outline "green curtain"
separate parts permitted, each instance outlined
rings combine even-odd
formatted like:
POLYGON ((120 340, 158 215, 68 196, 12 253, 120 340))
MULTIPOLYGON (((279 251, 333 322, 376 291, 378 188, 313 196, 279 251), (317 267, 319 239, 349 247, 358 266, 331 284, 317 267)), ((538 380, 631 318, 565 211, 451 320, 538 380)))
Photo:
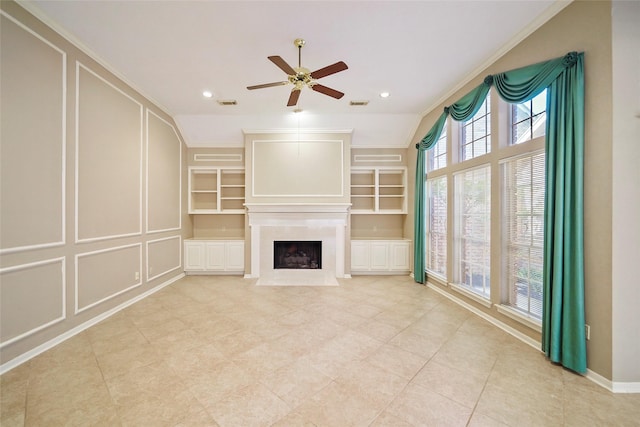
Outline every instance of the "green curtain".
POLYGON ((435 145, 441 134, 447 117, 447 111, 445 110, 428 133, 416 146, 418 150, 416 169, 414 205, 414 281, 424 284, 426 280, 425 265, 426 245, 425 185, 425 180, 426 176, 425 165, 425 161, 426 151, 435 145))
POLYGON ((424 151, 432 147, 439 136, 448 113, 456 120, 463 121, 473 116, 482 104, 491 85, 495 86, 497 92, 507 102, 520 103, 531 99, 547 88, 546 159, 546 185, 544 247, 542 349, 551 360, 579 373, 586 373, 586 349, 584 301, 583 174, 584 152, 584 53, 570 52, 566 56, 491 76, 487 76, 481 84, 450 107, 445 107, 445 111, 421 143, 415 146, 419 149, 416 176, 415 237, 414 260, 414 275, 417 282, 424 283, 425 273, 419 274, 417 269, 420 265, 423 271, 425 254, 424 182, 426 177, 424 169, 424 151))
POLYGON ((583 54, 576 57, 576 66, 567 69, 550 85, 547 106, 547 130, 546 151, 547 152, 545 210, 544 273, 543 283, 544 289, 542 346, 549 359, 579 373, 585 373, 587 369, 584 302, 583 170, 584 158, 584 87, 583 54))

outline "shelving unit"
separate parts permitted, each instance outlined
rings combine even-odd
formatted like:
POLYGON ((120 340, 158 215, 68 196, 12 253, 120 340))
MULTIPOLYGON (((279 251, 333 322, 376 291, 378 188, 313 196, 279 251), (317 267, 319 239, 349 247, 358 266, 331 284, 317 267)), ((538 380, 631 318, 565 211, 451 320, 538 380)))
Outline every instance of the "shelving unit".
POLYGON ((407 171, 405 167, 353 167, 351 171, 351 193, 352 213, 398 214, 405 214, 407 211, 407 199, 406 195, 407 179, 407 171))
POLYGON ((244 213, 245 189, 245 173, 244 168, 196 167, 190 167, 188 184, 189 192, 189 203, 188 210, 189 214, 235 214, 244 213))

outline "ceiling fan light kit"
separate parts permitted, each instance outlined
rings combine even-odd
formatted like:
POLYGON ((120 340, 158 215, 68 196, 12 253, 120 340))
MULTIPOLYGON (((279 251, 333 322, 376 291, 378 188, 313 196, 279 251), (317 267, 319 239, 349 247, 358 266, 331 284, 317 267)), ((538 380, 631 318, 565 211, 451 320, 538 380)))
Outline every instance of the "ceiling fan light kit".
POLYGON ((306 43, 304 39, 298 38, 294 40, 294 44, 298 49, 298 67, 294 68, 289 65, 286 61, 279 56, 270 56, 267 58, 287 74, 287 80, 285 81, 256 85, 247 87, 248 90, 260 89, 270 87, 292 84, 293 87, 286 106, 294 106, 297 104, 301 91, 305 86, 315 91, 334 98, 339 99, 343 97, 344 93, 317 83, 318 79, 346 70, 348 67, 344 62, 340 61, 312 72, 308 69, 301 66, 301 52, 302 48, 306 43))

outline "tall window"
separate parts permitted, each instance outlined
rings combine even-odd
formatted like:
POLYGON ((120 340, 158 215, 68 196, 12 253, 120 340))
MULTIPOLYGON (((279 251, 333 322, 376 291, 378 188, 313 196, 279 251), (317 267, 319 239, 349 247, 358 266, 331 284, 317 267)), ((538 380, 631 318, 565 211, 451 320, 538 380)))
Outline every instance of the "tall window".
POLYGON ((504 250, 506 266, 506 294, 503 298, 505 304, 537 319, 542 319, 542 285, 545 187, 545 153, 539 152, 506 161, 503 165, 503 222, 506 246, 504 250))
POLYGON ((426 185, 428 209, 427 210, 427 230, 426 269, 441 276, 446 277, 447 254, 447 176, 441 176, 437 178, 427 180, 426 185))
POLYGON ((447 166, 447 160, 446 156, 447 152, 447 134, 446 129, 447 125, 446 120, 440 137, 433 148, 428 152, 428 161, 427 170, 430 171, 436 170, 447 166))
POLYGON ((489 153, 491 150, 490 96, 488 93, 487 97, 479 110, 471 119, 462 123, 461 128, 461 158, 463 161, 489 153))
POLYGON ((532 99, 523 103, 517 104, 511 104, 511 144, 519 144, 539 137, 545 135, 547 90, 545 90, 532 99))
POLYGON ((455 279, 456 283, 488 299, 490 295, 490 220, 491 169, 489 165, 483 167, 465 171, 454 175, 456 197, 454 209, 455 224, 454 239, 456 257, 455 262, 455 279))

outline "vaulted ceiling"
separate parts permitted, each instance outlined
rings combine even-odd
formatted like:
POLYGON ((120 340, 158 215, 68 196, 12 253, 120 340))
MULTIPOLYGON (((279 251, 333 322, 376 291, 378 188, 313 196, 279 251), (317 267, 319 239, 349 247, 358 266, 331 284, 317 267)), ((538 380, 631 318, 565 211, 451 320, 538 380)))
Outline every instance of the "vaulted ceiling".
POLYGON ((196 147, 243 146, 242 130, 312 129, 316 130, 353 129, 352 145, 366 147, 407 147, 422 116, 445 96, 563 8, 569 2, 552 0, 470 1, 447 0, 421 1, 160 1, 34 0, 20 3, 86 51, 174 117, 188 146, 196 147), (268 56, 278 55, 294 68, 298 65, 298 50, 293 43, 296 38, 305 38, 301 64, 312 71, 342 60, 349 66, 347 70, 323 78, 318 82, 346 94, 338 100, 304 87, 296 107, 286 107, 292 85, 287 85, 249 91, 246 86, 286 80, 286 74, 269 60, 268 56), (369 101, 367 106, 351 106, 350 101, 369 101), (236 105, 222 106, 219 100, 236 100, 236 105), (214 93, 210 99, 201 95, 206 89, 214 93), (387 99, 378 96, 385 91, 391 93, 387 99), (303 109, 302 114, 293 114, 294 108, 303 109))

